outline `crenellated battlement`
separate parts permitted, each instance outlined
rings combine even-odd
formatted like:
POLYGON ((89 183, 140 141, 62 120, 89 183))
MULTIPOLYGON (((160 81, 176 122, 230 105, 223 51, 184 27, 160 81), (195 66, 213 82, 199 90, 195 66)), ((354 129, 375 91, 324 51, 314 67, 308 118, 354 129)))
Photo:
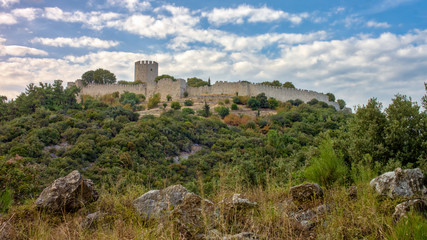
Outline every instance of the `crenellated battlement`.
POLYGON ((174 99, 178 99, 183 97, 186 91, 189 97, 208 96, 219 96, 223 95, 234 96, 237 94, 240 96, 256 96, 263 92, 267 97, 271 97, 283 102, 290 100, 300 99, 305 102, 315 99, 325 102, 339 110, 338 104, 334 102, 329 102, 329 98, 326 94, 304 89, 287 88, 276 86, 267 85, 260 83, 252 83, 244 81, 233 82, 219 81, 210 86, 194 87, 189 87, 184 79, 178 79, 174 81, 171 79, 162 79, 155 83, 155 79, 158 75, 158 63, 154 61, 146 60, 135 61, 135 81, 145 82, 145 84, 128 85, 126 84, 91 84, 83 86, 81 80, 76 80, 75 85, 80 86, 82 95, 99 96, 116 92, 122 93, 126 91, 144 95, 148 98, 156 93, 160 93, 163 100, 168 94, 174 99))

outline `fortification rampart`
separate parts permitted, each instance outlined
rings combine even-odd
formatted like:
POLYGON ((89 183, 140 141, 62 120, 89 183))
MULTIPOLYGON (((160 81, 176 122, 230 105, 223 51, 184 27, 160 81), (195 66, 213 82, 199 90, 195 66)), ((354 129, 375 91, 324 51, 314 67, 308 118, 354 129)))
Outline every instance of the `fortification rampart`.
POLYGON ((135 82, 139 81, 142 82, 149 84, 153 84, 155 79, 158 75, 158 63, 154 61, 138 61, 136 62, 135 63, 135 82))
POLYGON ((260 84, 254 84, 243 82, 225 82, 219 81, 211 86, 195 87, 187 87, 187 91, 190 97, 201 97, 207 95, 229 95, 234 96, 236 93, 241 96, 255 96, 261 93, 265 93, 266 96, 276 98, 277 100, 285 102, 285 101, 299 99, 305 102, 312 100, 314 98, 320 101, 322 101, 334 106, 337 109, 339 109, 339 105, 334 102, 329 102, 327 95, 313 91, 298 89, 278 87, 268 85, 260 84))
POLYGON ((167 95, 171 96, 173 100, 177 100, 183 97, 183 95, 186 90, 187 85, 185 80, 183 79, 176 79, 174 82, 173 80, 168 78, 164 78, 164 79, 159 80, 157 84, 153 85, 148 85, 147 88, 147 96, 151 96, 156 93, 160 93, 162 101, 167 99, 167 95))
POLYGON ((81 88, 80 95, 100 96, 113 93, 113 92, 117 92, 122 93, 126 91, 131 92, 138 94, 146 94, 146 86, 143 84, 132 85, 122 84, 89 84, 89 85, 82 87, 81 88))

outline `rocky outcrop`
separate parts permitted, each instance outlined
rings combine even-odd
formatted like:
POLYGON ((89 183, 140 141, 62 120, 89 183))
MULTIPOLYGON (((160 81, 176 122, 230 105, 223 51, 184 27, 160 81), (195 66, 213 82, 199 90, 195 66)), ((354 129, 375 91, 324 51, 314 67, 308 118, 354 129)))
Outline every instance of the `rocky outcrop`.
POLYGON ((331 211, 331 205, 328 205, 324 204, 306 210, 302 210, 295 212, 291 212, 290 211, 289 216, 293 217, 299 224, 300 225, 300 229, 305 230, 311 230, 325 215, 327 213, 331 211))
POLYGON ((210 201, 202 198, 195 194, 191 193, 187 194, 181 204, 177 205, 171 212, 171 218, 174 219, 174 223, 179 232, 190 238, 192 238, 213 228, 214 224, 213 220, 214 218, 214 204, 210 201))
POLYGON ((188 190, 181 185, 174 185, 162 190, 152 190, 144 194, 138 198, 133 201, 133 206, 137 213, 147 219, 152 218, 157 219, 167 215, 170 211, 172 209, 183 202, 184 198, 189 194, 188 190))
POLYGON ((401 219, 405 217, 408 212, 412 210, 415 211, 423 213, 426 217, 427 211, 427 200, 425 199, 413 199, 399 204, 395 207, 395 211, 393 215, 393 219, 395 223, 397 223, 401 221, 401 219))
POLYGON ((400 168, 398 168, 392 172, 387 172, 371 180, 370 185, 376 190, 378 194, 390 197, 391 198, 403 197, 426 196, 427 194, 427 189, 424 185, 424 178, 423 174, 419 168, 413 169, 407 169, 403 170, 400 168))
POLYGON ((95 189, 91 180, 83 178, 79 172, 76 170, 66 176, 55 180, 53 184, 45 188, 40 195, 36 201, 36 205, 39 209, 54 213, 70 212, 75 211, 88 204, 97 200, 98 198, 98 194, 95 189))
POLYGON ((312 200, 318 198, 323 198, 323 191, 321 187, 318 184, 314 183, 306 183, 299 185, 295 186, 290 189, 290 193, 293 200, 293 201, 298 202, 302 202, 312 200))
POLYGON ((231 197, 223 199, 219 204, 223 206, 226 211, 233 210, 239 211, 253 208, 257 206, 257 202, 253 202, 246 198, 241 197, 241 194, 237 193, 231 197))

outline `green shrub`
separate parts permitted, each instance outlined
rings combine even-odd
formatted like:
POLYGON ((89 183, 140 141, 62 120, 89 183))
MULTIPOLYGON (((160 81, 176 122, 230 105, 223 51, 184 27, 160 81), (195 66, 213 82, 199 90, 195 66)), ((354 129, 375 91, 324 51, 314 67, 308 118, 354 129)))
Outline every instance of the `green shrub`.
POLYGON ((171 104, 171 108, 175 110, 177 110, 181 108, 181 106, 179 102, 172 102, 171 104))
POLYGON ((161 97, 159 93, 154 94, 152 97, 150 97, 148 101, 147 108, 150 109, 157 107, 160 102, 161 97))
POLYGON ((182 111, 184 114, 194 114, 195 112, 193 109, 189 108, 183 108, 182 111))
POLYGON ((166 97, 167 99, 167 101, 171 101, 172 99, 171 95, 168 94, 166 97))
POLYGON ((231 110, 238 110, 238 108, 237 104, 233 103, 231 106, 231 110))
POLYGON ((185 100, 184 103, 185 106, 193 106, 193 104, 194 104, 192 100, 188 99, 189 100, 185 100))
POLYGON ((269 98, 268 101, 269 108, 274 109, 276 109, 279 105, 279 101, 274 98, 269 98))
POLYGON ((13 194, 11 190, 10 189, 6 189, 2 192, 0 192, 0 213, 4 213, 7 212, 12 203, 13 199, 13 194))
POLYGON ((260 107, 260 103, 259 100, 255 99, 257 98, 251 97, 248 101, 247 103, 248 107, 252 109, 252 110, 256 110, 260 107))
POLYGON ((315 182, 321 185, 326 187, 330 186, 336 182, 342 182, 346 176, 347 171, 347 167, 342 157, 336 154, 332 146, 332 140, 329 138, 323 141, 319 147, 319 156, 311 158, 311 164, 305 169, 304 174, 307 180, 315 182))
POLYGON ((188 95, 189 95, 187 91, 186 90, 183 94, 184 98, 188 97, 188 95))
POLYGON ((228 98, 224 100, 225 105, 226 104, 229 104, 230 102, 230 100, 228 98))
POLYGON ((240 98, 238 96, 234 96, 233 99, 233 103, 237 104, 241 104, 240 98))
POLYGON ((229 114, 229 108, 224 106, 217 106, 219 107, 215 107, 215 109, 214 109, 222 119, 229 114))

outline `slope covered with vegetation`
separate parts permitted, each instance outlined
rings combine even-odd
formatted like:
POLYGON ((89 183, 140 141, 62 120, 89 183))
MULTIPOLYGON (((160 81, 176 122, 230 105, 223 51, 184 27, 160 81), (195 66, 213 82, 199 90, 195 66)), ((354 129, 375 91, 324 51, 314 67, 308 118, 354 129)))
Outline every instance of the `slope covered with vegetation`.
MULTIPOLYGON (((16 100, 7 102, 4 98, 0 103, 0 203, 4 218, 14 217, 20 238, 54 238, 59 236, 73 238, 156 238, 178 238, 173 229, 159 233, 154 226, 141 220, 132 212, 131 201, 149 189, 159 189, 174 184, 181 184, 191 191, 215 200, 237 191, 245 194, 260 203, 260 210, 244 218, 241 223, 222 223, 223 227, 232 230, 248 230, 274 238, 295 238, 303 236, 292 228, 287 217, 280 213, 280 206, 287 196, 290 186, 307 181, 317 182, 328 191, 328 197, 339 203, 342 209, 353 209, 351 220, 345 213, 338 211, 331 213, 326 224, 317 227, 315 231, 317 237, 326 239, 367 237, 372 238, 396 237, 406 227, 392 226, 389 214, 396 203, 387 199, 379 204, 366 184, 378 174, 400 167, 407 168, 419 167, 426 173, 427 124, 426 112, 405 96, 396 95, 391 105, 384 109, 376 99, 372 99, 365 105, 357 107, 355 114, 339 111, 322 102, 314 101, 307 103, 296 101, 277 103, 277 113, 270 116, 254 117, 230 115, 223 120, 218 116, 202 117, 183 110, 167 110, 159 117, 147 116, 141 117, 123 104, 111 104, 92 99, 80 104, 75 101, 78 88, 63 89, 59 81, 54 84, 31 85, 16 100), (89 206, 80 212, 52 219, 47 214, 38 212, 32 207, 32 203, 42 190, 55 179, 66 175, 73 170, 78 170, 86 177, 92 179, 102 194, 98 204, 89 206), (83 229, 77 224, 85 214, 100 207, 114 214, 96 232, 83 229), (358 184, 362 197, 352 202, 345 197, 346 187, 358 184), (193 146, 199 146, 200 150, 184 157, 182 153, 190 153, 193 146), (365 221, 373 222, 372 226, 364 226, 365 221)), ((417 227, 426 227, 425 221, 423 226, 411 221, 417 227)))

